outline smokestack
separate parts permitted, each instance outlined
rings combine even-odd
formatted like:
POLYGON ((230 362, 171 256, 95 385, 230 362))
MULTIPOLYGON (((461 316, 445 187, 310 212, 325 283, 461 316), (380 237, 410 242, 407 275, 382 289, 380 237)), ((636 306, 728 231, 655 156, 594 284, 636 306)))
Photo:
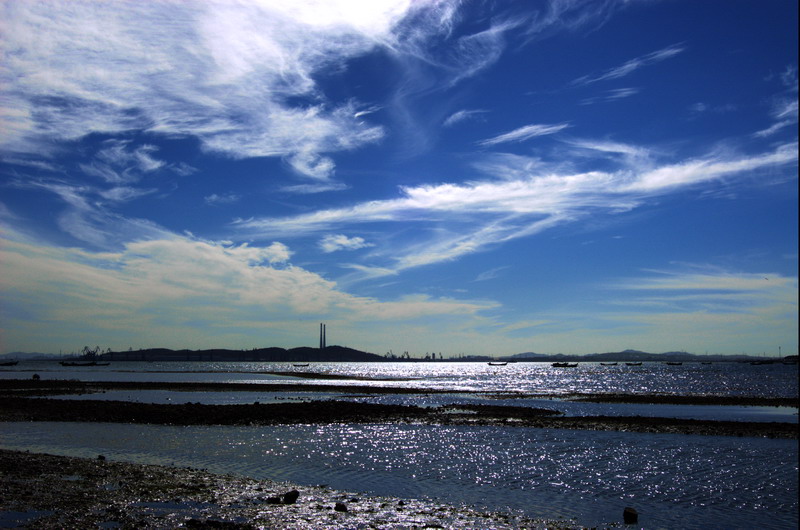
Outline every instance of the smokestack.
POLYGON ((323 343, 324 339, 323 338, 323 325, 324 324, 320 323, 319 346, 319 348, 322 349, 324 348, 323 343))
POLYGON ((326 348, 327 345, 326 340, 326 324, 323 324, 323 340, 322 345, 323 343, 323 349, 326 348))

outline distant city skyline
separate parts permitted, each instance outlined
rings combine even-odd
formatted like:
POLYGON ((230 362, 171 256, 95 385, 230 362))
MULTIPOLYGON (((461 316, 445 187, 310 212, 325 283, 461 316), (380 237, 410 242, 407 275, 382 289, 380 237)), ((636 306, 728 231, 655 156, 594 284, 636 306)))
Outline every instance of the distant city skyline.
POLYGON ((316 346, 312 334, 321 322, 335 329, 336 344, 372 353, 507 355, 522 352, 578 354, 627 350, 727 354, 798 353, 797 2, 583 1, 564 0, 491 2, 445 0, 124 2, 7 0, 0 5, 2 51, 0 121, 0 353, 78 351, 83 347, 196 349, 316 346))

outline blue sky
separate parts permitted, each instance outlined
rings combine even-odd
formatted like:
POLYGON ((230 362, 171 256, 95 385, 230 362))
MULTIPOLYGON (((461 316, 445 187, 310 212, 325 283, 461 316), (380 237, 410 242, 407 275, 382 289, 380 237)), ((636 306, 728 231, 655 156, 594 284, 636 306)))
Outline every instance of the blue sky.
POLYGON ((34 2, 3 1, 0 131, 0 351, 65 352, 96 345, 106 348, 241 348, 316 345, 319 322, 327 322, 328 342, 378 353, 508 354, 526 351, 580 353, 626 350, 792 354, 798 352, 797 3, 793 1, 375 1, 34 2))

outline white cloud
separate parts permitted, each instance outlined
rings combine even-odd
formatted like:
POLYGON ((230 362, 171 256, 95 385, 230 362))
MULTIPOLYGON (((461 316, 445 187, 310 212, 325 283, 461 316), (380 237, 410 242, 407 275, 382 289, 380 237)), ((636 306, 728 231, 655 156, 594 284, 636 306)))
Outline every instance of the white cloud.
POLYGON ((585 85, 607 80, 624 77, 643 67, 656 63, 675 56, 686 50, 685 47, 679 44, 675 44, 656 51, 627 61, 621 65, 614 67, 594 76, 583 76, 574 80, 571 85, 585 85))
POLYGON ((27 179, 14 181, 12 185, 25 189, 35 189, 51 193, 59 197, 65 204, 64 210, 55 213, 58 226, 65 232, 79 241, 99 248, 108 249, 115 248, 129 241, 153 238, 164 238, 170 233, 147 219, 130 218, 114 213, 110 207, 115 203, 128 201, 144 195, 155 193, 154 189, 144 189, 125 186, 113 186, 108 189, 101 189, 93 186, 79 185, 55 179, 27 179))
POLYGON ((116 186, 118 187, 113 187, 107 190, 98 191, 98 194, 106 200, 114 202, 125 202, 147 195, 157 192, 155 189, 144 189, 125 186, 116 186))
POLYGON ((501 143, 516 142, 520 142, 535 137, 546 135, 554 134, 568 127, 567 123, 546 125, 544 124, 533 124, 524 126, 503 134, 478 142, 478 144, 486 147, 496 145, 501 143))
POLYGON ((644 325, 643 333, 666 337, 671 333, 676 337, 690 337, 694 344, 706 342, 708 347, 737 352, 763 348, 763 344, 753 344, 753 340, 763 340, 764 336, 797 337, 798 278, 768 272, 750 273, 734 272, 708 266, 694 266, 680 271, 669 270, 649 271, 648 275, 615 283, 608 286, 612 290, 632 291, 635 297, 620 299, 617 304, 631 308, 631 312, 614 314, 613 319, 644 325))
POLYGON ((564 142, 578 148, 599 152, 618 155, 622 155, 630 159, 642 161, 651 158, 652 154, 651 150, 646 148, 630 144, 605 140, 583 139, 568 139, 564 142))
POLYGON ((614 89, 605 92, 603 95, 583 99, 581 102, 582 105, 588 105, 600 102, 611 102, 630 97, 640 92, 640 88, 630 87, 614 89))
POLYGON ((616 9, 624 8, 628 3, 624 1, 583 2, 572 0, 554 0, 543 5, 536 11, 528 22, 526 30, 530 40, 543 38, 560 31, 575 31, 581 28, 587 28, 593 31, 605 24, 616 9))
POLYGON ((492 162, 483 168, 492 171, 491 179, 456 184, 452 183, 401 188, 401 197, 364 202, 345 208, 322 210, 293 217, 240 220, 235 226, 250 237, 295 236, 373 222, 395 222, 407 228, 410 222, 430 230, 417 230, 413 241, 385 243, 370 253, 371 258, 391 262, 373 266, 394 271, 452 260, 510 240, 541 232, 556 226, 593 216, 624 213, 639 206, 647 200, 683 189, 766 169, 783 169, 797 162, 796 144, 786 144, 770 152, 752 156, 721 152, 675 164, 657 163, 657 153, 644 148, 616 142, 583 139, 570 141, 573 146, 607 157, 611 155, 620 157, 621 167, 617 171, 549 172, 532 158, 526 167, 525 157, 491 157, 492 162))
POLYGON ((342 234, 329 234, 322 238, 319 243, 320 248, 326 253, 330 253, 342 250, 354 250, 374 246, 372 243, 368 243, 361 237, 352 237, 352 238, 342 234))
POLYGON ((165 166, 165 162, 155 159, 152 155, 159 149, 151 145, 142 145, 131 149, 131 141, 108 140, 103 142, 103 146, 95 155, 96 160, 89 164, 81 164, 80 166, 84 173, 100 178, 108 183, 116 185, 136 182, 140 180, 144 174, 156 171, 165 166))
POLYGON ((760 137, 765 137, 770 136, 787 127, 798 124, 798 102, 796 98, 791 100, 782 99, 776 103, 772 111, 772 116, 775 121, 770 127, 756 132, 753 136, 760 137))
MULTIPOLYGON (((351 149, 381 139, 383 130, 358 119, 352 101, 338 105, 327 102, 313 78, 320 69, 365 53, 379 46, 394 46, 397 42, 396 30, 403 19, 429 9, 438 10, 445 2, 415 3, 405 1, 341 2, 265 2, 111 3, 80 1, 65 3, 7 2, 3 4, 4 34, 1 47, 5 57, 3 76, 4 113, 0 116, 0 144, 6 151, 44 152, 48 142, 77 139, 91 133, 116 133, 137 129, 169 135, 192 135, 200 140, 204 148, 234 157, 285 156, 299 173, 317 179, 331 176, 333 162, 322 153, 351 149), (306 99, 303 105, 287 103, 293 96, 306 99)), ((140 169, 149 171, 147 153, 139 150, 140 169)), ((420 31, 437 33, 439 26, 431 24, 420 31)), ((106 179, 112 174, 98 171, 106 179)))
MULTIPOLYGON (((295 346, 309 343, 297 322, 304 320, 317 322, 322 318, 338 321, 341 334, 358 327, 424 319, 431 325, 443 315, 471 318, 495 304, 411 295, 391 302, 349 295, 318 275, 288 263, 291 253, 283 243, 275 242, 267 246, 232 245, 176 236, 129 243, 121 251, 100 253, 48 246, 7 230, 0 246, 0 260, 5 265, 0 284, 4 307, 12 311, 3 318, 4 350, 22 344, 46 343, 56 350, 71 338, 78 347, 90 341, 119 348, 132 344, 137 347, 241 347, 243 339, 247 345, 274 345, 295 346), (51 323, 47 336, 34 336, 33 321, 51 323)), ((374 330, 362 330, 363 337, 371 336, 374 330)))
POLYGON ((773 166, 781 166, 797 162, 797 145, 793 143, 780 146, 775 151, 750 157, 735 158, 729 157, 713 157, 691 160, 679 164, 667 165, 651 170, 639 176, 620 191, 638 191, 650 193, 663 193, 672 188, 693 185, 708 181, 716 180, 725 176, 773 166))
POLYGON ((483 272, 478 275, 473 281, 478 282, 490 280, 499 277, 501 272, 509 268, 509 266, 503 266, 499 267, 496 267, 489 270, 483 272))
POLYGON ((482 114, 489 112, 486 110, 477 109, 467 110, 466 109, 455 112, 446 118, 442 125, 445 127, 450 127, 459 123, 473 119, 474 119, 482 114))
POLYGON ((241 198, 237 193, 229 193, 217 194, 215 193, 204 197, 204 202, 209 205, 213 206, 222 205, 232 204, 238 202, 241 198))
POLYGON ((281 186, 280 191, 296 194, 310 194, 334 191, 340 191, 349 188, 346 184, 340 182, 330 181, 324 181, 316 183, 291 185, 287 186, 281 186))

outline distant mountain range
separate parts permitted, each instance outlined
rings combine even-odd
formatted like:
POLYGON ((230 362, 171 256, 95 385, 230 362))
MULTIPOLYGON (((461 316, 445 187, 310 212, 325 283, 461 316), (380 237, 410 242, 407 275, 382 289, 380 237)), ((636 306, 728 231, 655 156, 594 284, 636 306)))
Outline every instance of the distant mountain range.
POLYGON ((530 352, 521 353, 501 358, 503 360, 554 362, 611 362, 670 361, 731 361, 761 359, 761 357, 743 354, 732 355, 712 354, 699 355, 680 351, 675 351, 660 353, 652 353, 630 349, 618 352, 592 353, 583 355, 561 354, 545 354, 530 352))
MULTIPOLYGON (((106 361, 231 361, 296 362, 379 362, 392 361, 399 362, 424 360, 419 358, 403 359, 398 358, 388 359, 384 356, 340 346, 329 346, 323 349, 309 347, 287 348, 272 347, 246 350, 212 349, 202 350, 175 350, 159 348, 100 353, 94 359, 106 361)), ((652 353, 629 349, 618 352, 593 353, 584 355, 564 354, 546 354, 531 352, 518 353, 513 355, 494 357, 479 355, 462 356, 441 360, 447 362, 516 361, 540 362, 628 362, 651 361, 659 362, 668 361, 748 361, 765 359, 763 357, 743 354, 735 355, 707 354, 701 355, 678 351, 659 353, 652 353)), ((13 352, 0 356, 0 359, 30 360, 77 359, 78 355, 62 355, 37 353, 13 352)), ((783 357, 796 360, 797 355, 783 357)))

